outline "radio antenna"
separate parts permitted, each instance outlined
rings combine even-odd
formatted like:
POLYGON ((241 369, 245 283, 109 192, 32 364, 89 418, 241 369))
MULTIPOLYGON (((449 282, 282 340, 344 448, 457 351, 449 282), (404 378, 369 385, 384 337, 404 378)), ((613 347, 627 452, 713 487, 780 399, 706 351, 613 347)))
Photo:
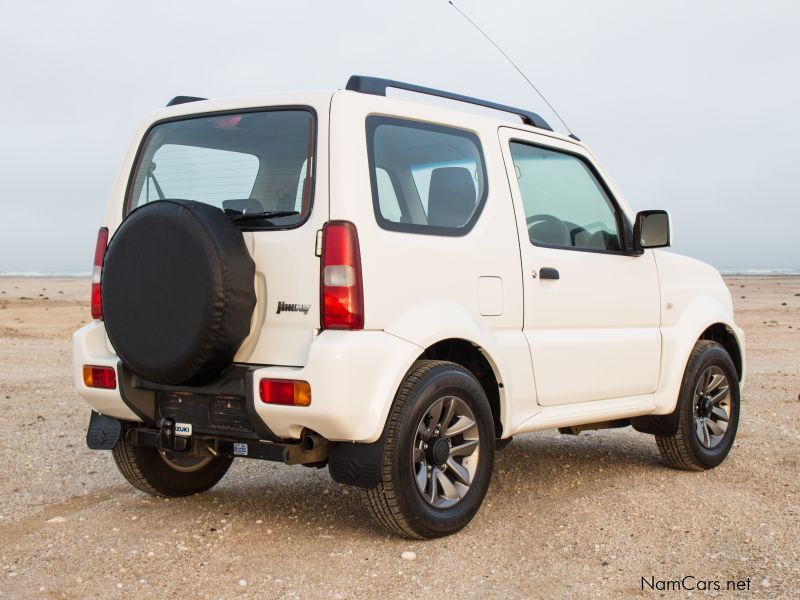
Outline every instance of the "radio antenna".
POLYGON ((569 133, 569 136, 574 139, 580 141, 578 137, 571 130, 564 120, 546 98, 524 73, 503 50, 486 32, 482 29, 462 10, 451 0, 447 2, 459 13, 487 40, 493 45, 496 49, 514 68, 545 103, 555 115, 569 133))

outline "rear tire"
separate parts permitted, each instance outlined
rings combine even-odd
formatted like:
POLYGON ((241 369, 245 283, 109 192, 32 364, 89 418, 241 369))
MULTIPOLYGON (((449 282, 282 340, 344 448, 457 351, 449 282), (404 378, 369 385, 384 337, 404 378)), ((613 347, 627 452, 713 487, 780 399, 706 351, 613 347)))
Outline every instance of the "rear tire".
POLYGON ((724 460, 732 448, 738 426, 740 406, 740 393, 736 369, 727 351, 718 343, 707 340, 699 340, 695 346, 689 358, 678 398, 678 418, 677 431, 672 435, 655 435, 660 454, 674 469, 698 471, 714 468, 724 460))
POLYGON ((410 538, 434 538, 452 534, 466 526, 478 511, 489 485, 494 460, 495 434, 491 410, 483 388, 471 373, 455 363, 422 359, 414 364, 398 391, 387 422, 386 440, 379 485, 366 491, 367 505, 375 520, 394 534, 410 538))
POLYGON ((128 482, 139 490, 154 496, 175 497, 186 496, 206 491, 218 483, 226 473, 233 459, 222 457, 212 457, 186 458, 168 454, 156 448, 131 445, 124 430, 112 452, 118 469, 128 482))

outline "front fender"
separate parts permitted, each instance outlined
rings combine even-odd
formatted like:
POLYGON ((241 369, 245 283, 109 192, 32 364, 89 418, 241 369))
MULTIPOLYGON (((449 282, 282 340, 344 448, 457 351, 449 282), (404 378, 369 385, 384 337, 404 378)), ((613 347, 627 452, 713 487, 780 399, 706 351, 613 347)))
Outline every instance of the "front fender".
MULTIPOLYGON (((677 318, 671 322, 668 318, 664 319, 668 324, 662 326, 662 362, 659 387, 655 395, 655 403, 656 409, 653 414, 669 414, 675 409, 683 377, 689 356, 697 341, 709 327, 718 324, 723 324, 733 333, 740 350, 744 370, 744 332, 736 325, 729 309, 712 296, 700 296, 690 300, 680 307, 673 305, 664 311, 679 310, 677 318)), ((744 385, 744 371, 739 385, 744 385)))

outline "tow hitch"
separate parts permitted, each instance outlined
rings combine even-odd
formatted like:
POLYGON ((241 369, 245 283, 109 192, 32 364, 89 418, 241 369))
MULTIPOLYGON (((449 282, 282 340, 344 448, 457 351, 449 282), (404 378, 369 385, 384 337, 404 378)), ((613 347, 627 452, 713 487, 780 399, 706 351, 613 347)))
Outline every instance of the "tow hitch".
POLYGON ((307 465, 324 466, 328 459, 330 442, 313 432, 304 429, 300 442, 284 444, 260 441, 227 439, 194 432, 191 424, 177 422, 170 418, 163 418, 160 423, 160 429, 141 427, 132 429, 127 432, 134 444, 140 446, 155 447, 161 450, 193 456, 216 456, 239 457, 274 461, 292 465, 302 464, 307 465))
POLYGON ((176 423, 174 419, 167 417, 160 420, 160 433, 158 439, 158 448, 161 450, 169 450, 175 452, 187 452, 191 453, 192 439, 192 425, 185 423, 176 423))

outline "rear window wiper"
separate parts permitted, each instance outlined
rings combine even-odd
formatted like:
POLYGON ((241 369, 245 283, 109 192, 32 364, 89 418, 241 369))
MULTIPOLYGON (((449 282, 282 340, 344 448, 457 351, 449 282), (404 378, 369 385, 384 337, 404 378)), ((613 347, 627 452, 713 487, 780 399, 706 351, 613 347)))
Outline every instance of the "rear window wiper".
POLYGON ((297 211, 268 211, 246 212, 231 211, 228 209, 225 213, 234 221, 244 221, 275 218, 291 216, 301 214, 297 211))

